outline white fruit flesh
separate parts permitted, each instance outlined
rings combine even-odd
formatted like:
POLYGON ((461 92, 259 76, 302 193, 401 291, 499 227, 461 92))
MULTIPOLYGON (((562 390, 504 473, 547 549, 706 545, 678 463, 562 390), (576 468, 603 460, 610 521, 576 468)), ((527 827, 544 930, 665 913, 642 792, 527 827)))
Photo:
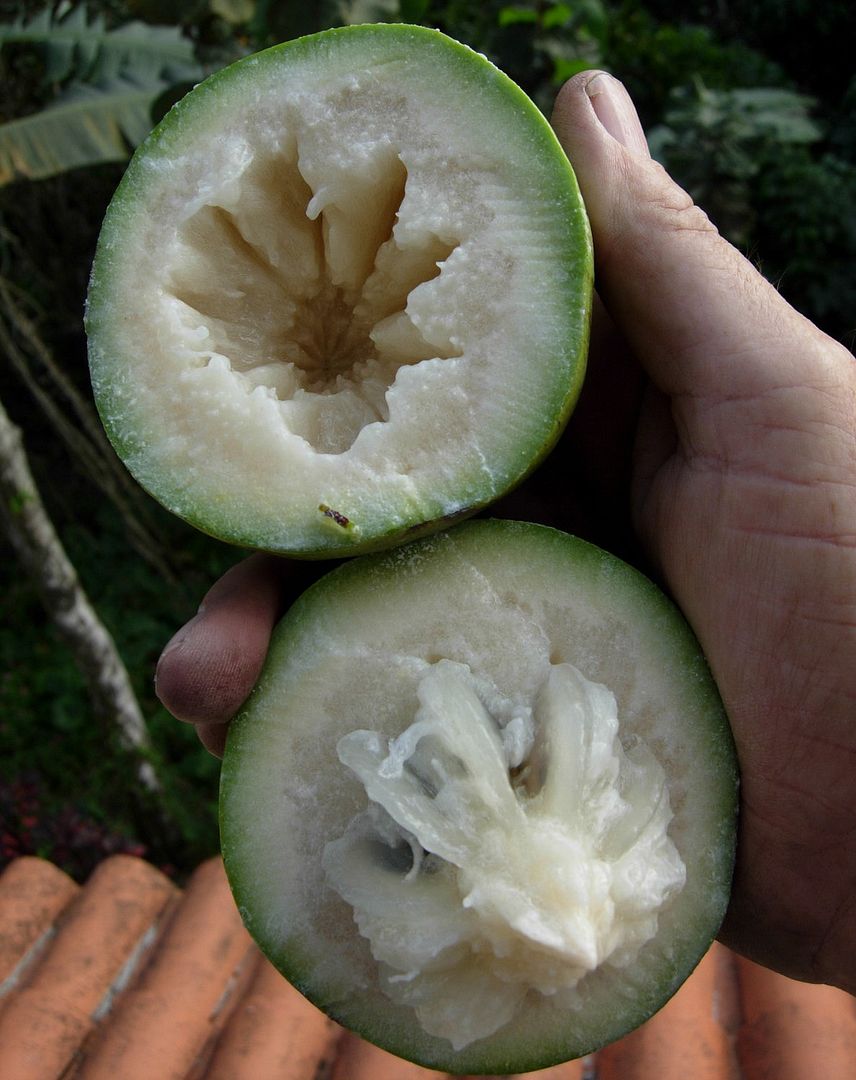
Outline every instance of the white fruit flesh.
MULTIPOLYGON (((460 196, 450 213, 460 161, 442 173, 426 165, 427 151, 404 146, 403 136, 383 130, 351 130, 342 116, 341 85, 328 96, 284 86, 271 106, 272 114, 224 139, 216 189, 181 222, 158 284, 167 331, 185 363, 186 379, 215 383, 221 388, 224 408, 237 392, 276 403, 266 418, 274 442, 279 434, 296 467, 304 454, 343 454, 353 446, 364 427, 391 419, 387 395, 401 367, 431 360, 448 360, 462 351, 453 341, 445 298, 461 287, 468 295, 456 308, 467 326, 472 308, 493 309, 489 277, 472 241, 475 220, 487 213, 483 191, 464 206, 460 196), (434 201, 430 218, 427 186, 434 201), (471 258, 473 270, 460 269, 471 258)), ((386 90, 377 87, 361 107, 376 111, 386 90)))
POLYGON ((88 323, 93 382, 104 422, 136 477, 173 510, 219 535, 275 550, 341 551, 486 503, 519 479, 555 438, 579 389, 589 313, 590 263, 587 228, 573 177, 545 123, 512 84, 475 55, 432 32, 373 26, 330 36, 314 48, 295 42, 278 58, 261 53, 206 83, 181 104, 148 149, 136 158, 105 227, 93 277, 88 323))
POLYGON ((391 1051, 437 1069, 468 1073, 524 1072, 586 1053, 648 1018, 688 975, 715 933, 727 904, 733 855, 736 784, 732 742, 711 677, 685 623, 649 581, 604 553, 547 528, 481 520, 391 553, 346 564, 322 580, 295 605, 277 633, 259 686, 231 728, 222 774, 221 818, 224 859, 243 917, 265 952, 309 997, 340 1021, 391 1051))
POLYGON ((657 913, 685 883, 685 866, 666 830, 672 817, 664 772, 642 742, 622 748, 614 695, 566 663, 552 667, 532 710, 498 700, 495 688, 479 686, 468 667, 443 660, 430 667, 418 684, 419 709, 414 723, 388 745, 373 731, 356 731, 338 741, 338 756, 362 782, 372 805, 353 820, 344 837, 325 848, 324 865, 331 886, 354 908, 355 921, 385 973, 381 982, 391 999, 413 1007, 426 1031, 449 1040, 457 1051, 508 1023, 532 988, 570 1009, 580 1008, 578 982, 603 963, 620 968, 632 963, 641 947, 657 933, 657 913), (405 874, 391 862, 402 848, 411 854, 411 866, 405 874), (489 713, 483 698, 491 702, 499 716, 489 713))

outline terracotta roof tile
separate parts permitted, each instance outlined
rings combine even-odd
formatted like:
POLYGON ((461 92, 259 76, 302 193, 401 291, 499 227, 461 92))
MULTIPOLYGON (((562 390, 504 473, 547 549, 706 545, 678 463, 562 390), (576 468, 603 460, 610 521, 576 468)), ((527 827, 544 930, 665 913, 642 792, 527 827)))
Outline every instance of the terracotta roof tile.
POLYGON ((152 1080, 183 1080, 225 1020, 245 986, 257 953, 232 901, 220 860, 210 860, 198 868, 190 880, 182 902, 164 927, 157 947, 138 979, 117 1002, 109 1024, 105 1024, 87 1052, 79 1074, 87 1080, 152 1080))
POLYGON ((27 856, 17 859, 0 878, 0 911, 3 915, 3 927, 0 936, 0 1000, 16 987, 29 965, 33 963, 50 939, 56 918, 78 890, 78 886, 66 875, 51 864, 41 859, 27 856))
POLYGON ((737 962, 743 1022, 737 1039, 740 1060, 746 1073, 756 1080, 803 1080, 807 1077, 848 1078, 856 1077, 856 999, 842 991, 828 986, 806 984, 786 979, 740 957, 737 962))
POLYGON ((533 1073, 519 1074, 518 1080, 583 1080, 585 1066, 591 1063, 592 1059, 580 1059, 533 1073))
POLYGON ((331 1080, 434 1080, 443 1075, 403 1060, 365 1042, 351 1033, 346 1033, 340 1042, 331 1080))
MULTIPOLYGON (((6 996, 0 1018, 0 1076, 23 1080, 61 1074, 71 1064, 76 1052, 141 961, 142 956, 153 943, 158 920, 176 891, 163 875, 143 861, 129 856, 115 856, 102 863, 89 881, 59 913, 52 938, 35 964, 31 965, 17 991, 6 996)), ((6 925, 1 911, 0 925, 6 925)))
POLYGON ((641 1080, 653 1076, 664 1080, 737 1080, 740 1076, 721 1000, 731 998, 736 994, 731 953, 715 944, 701 962, 693 975, 659 1013, 637 1030, 598 1054, 598 1080, 641 1080))
POLYGON ((207 1080, 259 1080, 267 1076, 282 1080, 305 1080, 323 1072, 318 1063, 335 1061, 342 1030, 293 989, 268 962, 259 956, 256 961, 252 981, 225 1029, 203 1074, 207 1080))
MULTIPOLYGON (((105 861, 81 889, 51 865, 34 858, 17 859, 0 878, 0 1076, 5 1080, 95 1080, 317 1080, 441 1080, 445 1076, 401 1061, 335 1026, 297 994, 259 954, 240 923, 218 859, 200 865, 182 894, 156 870, 135 857, 115 856, 105 861)), ((830 988, 796 983, 744 961, 717 944, 673 1000, 644 1026, 591 1058, 526 1075, 525 1080, 678 1080, 794 1080, 817 1076, 829 1080, 849 1080, 856 1075, 856 1008, 852 997, 830 988)))

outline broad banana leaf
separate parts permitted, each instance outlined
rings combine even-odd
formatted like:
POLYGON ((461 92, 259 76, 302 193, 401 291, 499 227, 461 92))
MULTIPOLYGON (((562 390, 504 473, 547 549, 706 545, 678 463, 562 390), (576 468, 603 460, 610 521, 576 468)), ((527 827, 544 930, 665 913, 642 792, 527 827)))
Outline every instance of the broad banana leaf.
POLYGON ((25 23, 21 21, 0 26, 0 48, 5 44, 29 45, 38 50, 45 62, 45 79, 53 85, 71 79, 51 103, 38 112, 0 125, 0 186, 19 178, 40 179, 77 167, 124 160, 149 131, 153 122, 152 109, 156 101, 174 86, 202 79, 203 71, 194 56, 192 43, 182 36, 178 28, 148 26, 135 22, 107 31, 100 16, 90 21, 81 6, 59 20, 46 11, 25 23))
POLYGON ((39 112, 0 126, 0 186, 19 178, 40 179, 77 167, 124 160, 132 149, 147 135, 152 126, 152 106, 171 85, 161 80, 142 84, 129 79, 118 78, 98 86, 72 85, 56 102, 39 112))
POLYGON ((27 21, 20 20, 0 26, 0 48, 7 44, 30 46, 38 51, 45 64, 44 82, 55 85, 70 80, 95 84, 121 76, 133 75, 141 79, 160 77, 179 81, 193 76, 198 70, 192 42, 183 36, 178 27, 154 26, 134 21, 107 31, 103 16, 88 17, 84 6, 74 8, 62 19, 54 17, 48 8, 27 21))

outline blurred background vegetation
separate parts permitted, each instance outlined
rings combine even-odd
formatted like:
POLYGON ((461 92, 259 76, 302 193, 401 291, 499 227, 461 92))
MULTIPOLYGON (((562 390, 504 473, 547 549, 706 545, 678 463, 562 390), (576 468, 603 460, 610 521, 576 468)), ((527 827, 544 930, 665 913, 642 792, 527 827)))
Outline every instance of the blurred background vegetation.
POLYGON ((178 876, 216 848, 216 763, 197 744, 191 730, 167 717, 153 695, 152 675, 159 650, 177 626, 192 614, 208 584, 240 555, 172 519, 133 487, 98 434, 88 392, 82 314, 89 269, 101 218, 130 152, 178 97, 205 75, 255 49, 338 24, 398 20, 436 26, 494 59, 548 114, 558 86, 573 73, 597 65, 622 78, 636 101, 655 154, 795 306, 852 349, 856 327, 856 89, 852 49, 856 36, 856 5, 822 0, 689 0, 676 21, 672 0, 549 0, 509 3, 496 0, 321 0, 315 4, 272 0, 93 0, 89 3, 0 2, 0 397, 21 433, 40 495, 91 602, 117 643, 149 730, 151 745, 129 753, 110 720, 93 709, 87 685, 7 540, 0 535, 0 865, 19 852, 42 853, 81 878, 104 853, 121 850, 144 854, 178 876), (162 788, 156 796, 140 791, 136 778, 141 751, 156 769, 162 788))

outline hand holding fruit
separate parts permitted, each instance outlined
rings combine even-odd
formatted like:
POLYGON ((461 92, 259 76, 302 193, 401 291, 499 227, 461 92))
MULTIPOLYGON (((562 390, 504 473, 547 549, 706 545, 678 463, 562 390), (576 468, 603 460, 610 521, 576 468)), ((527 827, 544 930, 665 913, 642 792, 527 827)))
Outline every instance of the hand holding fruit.
MULTIPOLYGON (((632 559, 645 556, 680 605, 704 647, 734 730, 742 773, 740 838, 734 892, 722 937, 738 950, 787 974, 856 990, 856 724, 852 718, 856 689, 856 371, 853 357, 791 309, 743 257, 718 236, 703 214, 648 155, 643 133, 626 93, 610 76, 586 73, 574 78, 559 95, 553 124, 575 168, 590 216, 595 245, 597 286, 605 311, 596 312, 589 376, 569 429, 544 467, 496 509, 500 513, 568 528, 632 559)), ((254 685, 277 616, 319 570, 257 554, 232 570, 211 590, 199 615, 175 636, 158 666, 158 693, 170 711, 196 725, 211 751, 222 752, 227 722, 254 685)))

